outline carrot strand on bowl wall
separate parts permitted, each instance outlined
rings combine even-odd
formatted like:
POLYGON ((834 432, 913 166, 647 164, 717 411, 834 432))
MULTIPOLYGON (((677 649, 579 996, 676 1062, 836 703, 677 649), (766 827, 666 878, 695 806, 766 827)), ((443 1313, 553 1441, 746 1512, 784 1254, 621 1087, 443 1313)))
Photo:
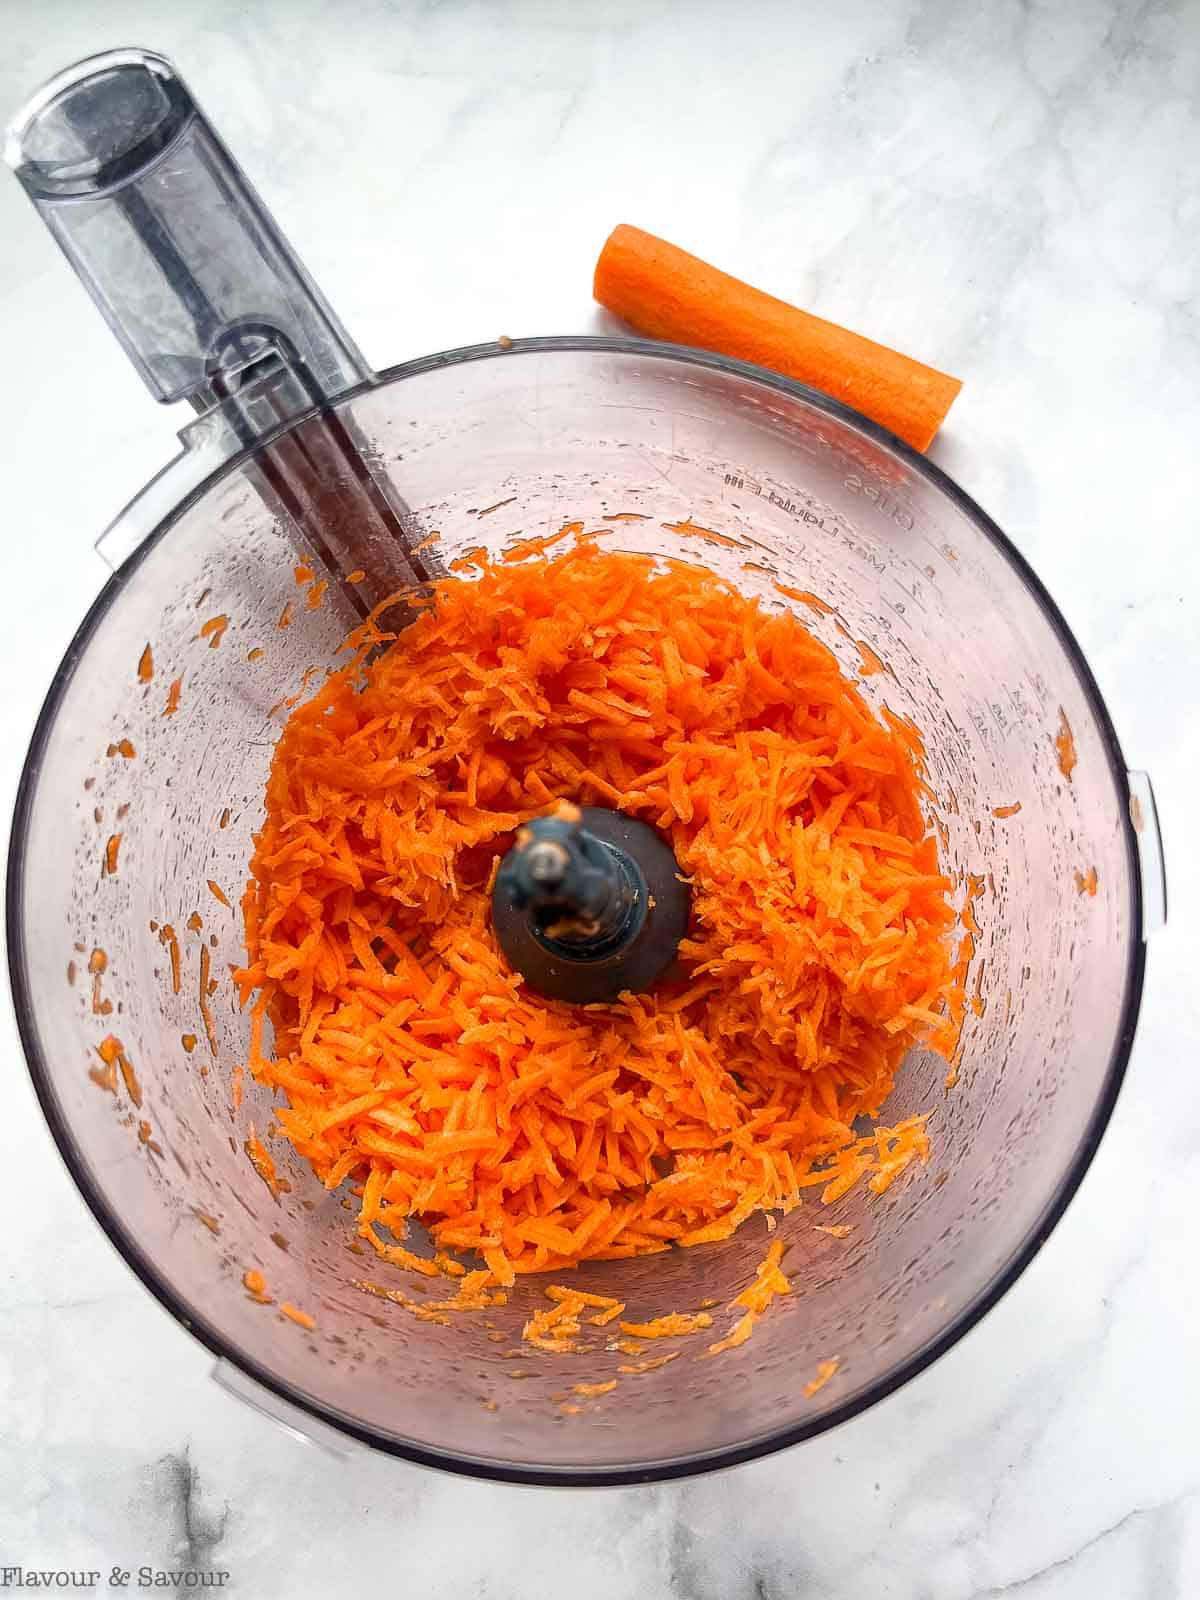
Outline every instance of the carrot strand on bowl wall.
POLYGON ((920 451, 928 449, 961 387, 962 381, 758 290, 660 238, 623 223, 607 239, 595 268, 594 295, 601 304, 645 335, 716 352, 756 364, 809 385, 867 415, 920 451))

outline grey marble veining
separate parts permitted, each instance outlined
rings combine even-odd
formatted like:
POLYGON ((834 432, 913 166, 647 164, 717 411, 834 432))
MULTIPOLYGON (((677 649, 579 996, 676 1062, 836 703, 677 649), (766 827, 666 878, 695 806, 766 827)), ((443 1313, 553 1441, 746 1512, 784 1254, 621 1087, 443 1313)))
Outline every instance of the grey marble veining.
MULTIPOLYGON (((604 327, 588 298, 593 257, 613 222, 634 220, 795 301, 961 374, 967 383, 934 454, 1018 542, 1060 602, 1100 681, 1132 762, 1153 772, 1170 859, 1174 923, 1153 942, 1140 1038, 1117 1116, 1068 1217, 1002 1305, 934 1368, 864 1416, 802 1449, 711 1479, 638 1490, 548 1493, 457 1481, 366 1454, 338 1461, 266 1422, 211 1383, 208 1358, 139 1288, 85 1213, 45 1133, 6 1018, 0 1188, 0 1567, 210 1566, 230 1570, 227 1592, 266 1600, 369 1593, 492 1600, 565 1593, 577 1600, 908 1600, 1164 1600, 1200 1594, 1200 1400, 1195 1200, 1200 1181, 1195 903, 1200 877, 1189 843, 1199 762, 1196 515, 1200 426, 1200 4, 1040 0, 989 5, 844 0, 835 7, 649 0, 320 4, 50 0, 4 7, 0 110, 6 115, 43 76, 82 54, 120 42, 144 43, 174 55, 369 357, 380 364, 477 338, 604 327)), ((0 422, 5 440, 6 692, 0 700, 0 772, 8 802, 44 683, 102 576, 91 539, 166 455, 179 419, 154 408, 11 181, 0 181, 0 422)))

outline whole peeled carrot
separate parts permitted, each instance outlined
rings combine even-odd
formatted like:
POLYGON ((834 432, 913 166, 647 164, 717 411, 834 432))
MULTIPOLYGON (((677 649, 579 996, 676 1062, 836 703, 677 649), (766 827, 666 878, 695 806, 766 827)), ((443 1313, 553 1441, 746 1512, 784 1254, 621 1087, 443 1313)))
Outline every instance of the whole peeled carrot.
POLYGON ((918 450, 927 450, 962 385, 960 380, 762 292, 669 243, 635 227, 621 223, 610 234, 596 264, 594 298, 643 334, 695 346, 754 363, 813 386, 883 425, 918 450))

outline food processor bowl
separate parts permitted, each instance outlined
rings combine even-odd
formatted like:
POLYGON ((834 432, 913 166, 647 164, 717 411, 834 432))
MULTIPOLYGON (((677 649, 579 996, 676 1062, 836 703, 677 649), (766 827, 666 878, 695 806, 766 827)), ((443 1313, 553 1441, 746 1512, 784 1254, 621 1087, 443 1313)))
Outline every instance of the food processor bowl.
MULTIPOLYGON (((1142 983, 1144 937, 1164 912, 1152 799, 1146 779, 1128 773, 1094 680, 1054 605, 1000 530, 937 468, 839 404, 768 373, 703 353, 624 339, 506 339, 372 374, 167 60, 125 49, 77 65, 40 90, 10 131, 4 154, 156 397, 191 402, 183 453, 135 499, 99 544, 114 572, 64 658, 39 719, 17 798, 7 886, 10 969, 21 1036, 42 1107, 69 1168, 101 1225, 149 1289, 218 1357, 216 1376, 257 1405, 342 1449, 351 1439, 457 1471, 538 1483, 623 1483, 724 1466, 822 1431, 892 1390, 960 1337, 1026 1265, 1076 1188, 1111 1110, 1130 1048, 1142 983), (926 744, 930 820, 973 938, 966 1020, 956 1061, 911 1051, 882 1119, 929 1111, 932 1159, 878 1196, 862 1185, 825 1207, 814 1192, 775 1225, 793 1287, 742 1345, 708 1359, 702 1340, 679 1340, 654 1370, 622 1374, 622 1351, 538 1352, 520 1336, 544 1298, 545 1278, 520 1278, 505 1305, 439 1320, 412 1315, 431 1281, 363 1255, 347 1191, 328 1192, 274 1129, 272 1096, 246 1073, 250 1028, 230 977, 243 952, 239 906, 275 743, 291 705, 319 684, 364 611, 399 588, 425 587, 481 547, 492 555, 565 529, 609 547, 702 564, 769 608, 790 608, 829 646, 872 706, 913 720, 926 744), (617 1386, 563 1406, 576 1384, 617 1386), (362 1292, 368 1278, 409 1304, 362 1292)), ((634 1319, 728 1302, 749 1282, 767 1247, 769 1219, 757 1215, 725 1242, 577 1268, 571 1286, 621 1299, 634 1319)))
MULTIPOLYGON (((353 1287, 364 1276, 419 1294, 411 1275, 362 1257, 344 1193, 328 1193, 283 1139, 269 1145, 281 1182, 268 1188, 245 1155, 246 1139, 271 1127, 271 1097, 248 1077, 235 1104, 250 1031, 228 973, 243 951, 238 907, 272 752, 290 701, 320 679, 356 618, 332 569, 327 603, 309 610, 294 575, 299 553, 318 558, 258 470, 270 438, 204 476, 188 453, 126 511, 101 548, 124 556, 67 653, 39 721, 16 805, 8 893, 10 960, 21 1034, 43 1108, 72 1174, 110 1238, 157 1297, 220 1358, 219 1374, 273 1412, 418 1460, 476 1474, 545 1483, 617 1483, 694 1472, 758 1455, 828 1428, 892 1390, 952 1344, 1010 1284, 1045 1238, 1081 1178, 1111 1110, 1129 1052, 1142 982, 1144 935, 1162 911, 1149 788, 1129 776, 1093 678, 1054 605, 1000 530, 936 468, 833 402, 756 370, 696 352, 615 339, 539 339, 459 350, 393 369, 336 404, 377 470, 403 486, 407 535, 443 565, 575 524, 607 547, 699 562, 772 608, 791 607, 831 648, 872 705, 914 720, 926 741, 931 825, 977 923, 968 1012, 956 1067, 922 1050, 909 1054, 882 1119, 931 1110, 932 1159, 877 1198, 861 1185, 827 1208, 811 1197, 777 1222, 794 1288, 741 1348, 704 1360, 702 1343, 571 1413, 559 1403, 572 1386, 617 1377, 621 1353, 546 1355, 521 1344, 521 1326, 544 1301, 544 1280, 521 1278, 505 1306, 438 1326, 353 1287), (118 1037, 135 1081, 105 1090, 98 1046, 118 1037), (262 1271, 275 1304, 261 1305, 241 1285, 246 1270, 262 1271), (811 1399, 805 1384, 831 1358, 838 1371, 811 1399), (285 1301, 316 1319, 311 1331, 279 1315, 285 1301)), ((620 1298, 639 1317, 730 1299, 751 1278, 769 1239, 760 1215, 727 1241, 638 1260, 581 1265, 571 1285, 620 1298)))

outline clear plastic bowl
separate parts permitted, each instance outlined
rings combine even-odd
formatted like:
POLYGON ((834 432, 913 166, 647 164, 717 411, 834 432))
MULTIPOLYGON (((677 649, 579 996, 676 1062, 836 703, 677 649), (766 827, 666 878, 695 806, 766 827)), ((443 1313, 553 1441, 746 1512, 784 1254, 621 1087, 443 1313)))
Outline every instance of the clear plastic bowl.
MULTIPOLYGON (((305 539, 273 491, 268 452, 303 447, 305 423, 232 460, 202 441, 129 507, 104 546, 124 558, 68 650, 41 715, 21 786, 11 849, 8 901, 11 970, 22 1037, 44 1110, 72 1174, 101 1224, 151 1292, 221 1359, 220 1372, 270 1410, 416 1460, 474 1474, 543 1483, 619 1483, 693 1472, 755 1456, 827 1429, 896 1388, 960 1337, 1027 1265, 1076 1188, 1111 1110, 1130 1049, 1143 973, 1143 876, 1128 773, 1096 686, 1060 615, 1026 564, 990 520, 937 469, 833 402, 735 362, 631 341, 555 339, 463 350, 392 370, 339 405, 378 473, 398 486, 436 561, 583 520, 619 547, 698 559, 771 606, 788 605, 775 584, 816 592, 838 615, 800 614, 854 672, 862 640, 887 668, 862 680, 868 700, 914 718, 923 731, 948 870, 985 879, 958 1086, 945 1089, 946 1063, 917 1051, 906 1063, 884 1118, 932 1109, 933 1159, 877 1199, 859 1188, 825 1211, 814 1199, 778 1222, 796 1292, 774 1306, 747 1344, 712 1361, 684 1358, 618 1386, 601 1404, 564 1416, 554 1396, 612 1375, 621 1356, 513 1356, 544 1285, 526 1279, 492 1319, 507 1339, 490 1341, 478 1315, 430 1326, 351 1287, 368 1263, 349 1251, 351 1217, 280 1140, 272 1152, 290 1188, 274 1200, 242 1152, 249 1129, 270 1123, 269 1098, 251 1081, 236 1113, 230 1087, 249 1037, 227 971, 241 954, 239 900, 284 697, 301 692, 307 669, 328 664, 353 614, 341 603, 304 611, 291 571, 305 539), (140 1079, 141 1106, 90 1081, 106 1033, 119 1035, 140 1079), (316 1316, 308 1333, 242 1292, 247 1268, 263 1270, 273 1295, 316 1316), (212 1052, 199 1001, 201 946, 210 949, 212 1052), (172 926, 181 948, 180 989, 173 989, 169 950, 151 924, 172 926), (837 1375, 810 1400, 803 1387, 826 1358, 839 1358, 837 1375), (219 612, 230 620, 219 649, 198 635, 200 621, 219 612), (97 948, 107 957, 96 1014, 89 960, 97 948), (1067 724, 1078 758, 1068 774, 1055 741, 1067 724), (118 872, 104 871, 106 840, 120 832, 118 872), (177 714, 162 714, 172 680, 182 680, 177 714), (154 680, 138 677, 143 645, 153 648, 154 680), (844 1222, 854 1230, 840 1240, 813 1226, 844 1222), (127 737, 137 758, 105 753, 127 737), (621 511, 647 520, 601 523, 621 511)), ((727 1243, 579 1269, 578 1285, 661 1311, 733 1295, 763 1256, 767 1234, 759 1216, 727 1243)), ((1135 820, 1146 821, 1148 798, 1134 791, 1135 820)))

